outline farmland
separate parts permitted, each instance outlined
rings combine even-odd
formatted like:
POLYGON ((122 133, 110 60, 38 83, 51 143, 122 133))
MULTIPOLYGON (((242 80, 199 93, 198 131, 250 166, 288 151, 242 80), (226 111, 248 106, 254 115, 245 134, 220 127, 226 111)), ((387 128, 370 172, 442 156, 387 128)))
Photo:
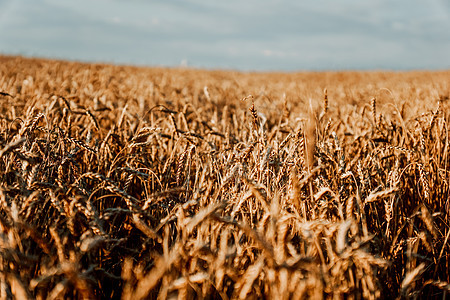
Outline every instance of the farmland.
POLYGON ((449 149, 449 120, 450 71, 422 72, 340 72, 248 73, 186 69, 147 68, 69 62, 2 56, 0 65, 0 297, 49 299, 68 298, 120 299, 193 298, 231 299, 248 298, 294 299, 343 297, 354 299, 443 297, 450 288, 449 149))

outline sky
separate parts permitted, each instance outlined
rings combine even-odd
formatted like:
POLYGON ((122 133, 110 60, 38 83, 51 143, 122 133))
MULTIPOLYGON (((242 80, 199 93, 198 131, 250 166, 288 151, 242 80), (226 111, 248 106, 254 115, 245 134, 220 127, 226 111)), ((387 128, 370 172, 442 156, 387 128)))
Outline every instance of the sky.
POLYGON ((375 0, 371 1, 341 0, 290 1, 286 0, 228 0, 224 1, 178 0, 153 1, 135 0, 0 0, 0 53, 93 62, 171 67, 182 66, 212 69, 232 69, 246 71, 354 70, 369 70, 373 69, 402 70, 425 69, 435 70, 450 69, 450 0, 375 0))

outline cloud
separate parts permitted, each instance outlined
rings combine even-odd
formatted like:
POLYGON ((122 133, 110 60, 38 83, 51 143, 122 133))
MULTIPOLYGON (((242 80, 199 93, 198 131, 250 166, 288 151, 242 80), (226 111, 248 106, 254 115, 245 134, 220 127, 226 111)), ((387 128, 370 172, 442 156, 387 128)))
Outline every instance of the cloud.
POLYGON ((193 66, 215 68, 231 68, 255 70, 279 69, 283 70, 345 68, 388 68, 392 69, 415 68, 450 68, 450 51, 448 6, 445 1, 432 0, 427 4, 417 0, 391 2, 387 0, 364 2, 353 0, 343 0, 338 3, 327 0, 308 2, 258 0, 209 2, 197 0, 150 1, 80 0, 76 2, 51 0, 31 1, 5 1, 0 6, 9 10, 9 15, 0 20, 0 51, 6 52, 84 60, 139 64, 166 65, 178 65, 184 58, 193 66))

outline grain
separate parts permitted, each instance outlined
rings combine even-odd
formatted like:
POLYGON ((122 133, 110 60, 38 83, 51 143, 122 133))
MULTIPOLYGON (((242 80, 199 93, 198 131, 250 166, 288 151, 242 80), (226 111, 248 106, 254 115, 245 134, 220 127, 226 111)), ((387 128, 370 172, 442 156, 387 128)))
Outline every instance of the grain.
POLYGON ((7 57, 1 57, 0 75, 0 297, 122 299, 207 298, 218 299, 261 298, 285 299, 324 298, 416 298, 445 297, 450 279, 448 196, 450 192, 448 164, 448 86, 449 72, 409 72, 247 73, 182 69, 144 68, 7 57))

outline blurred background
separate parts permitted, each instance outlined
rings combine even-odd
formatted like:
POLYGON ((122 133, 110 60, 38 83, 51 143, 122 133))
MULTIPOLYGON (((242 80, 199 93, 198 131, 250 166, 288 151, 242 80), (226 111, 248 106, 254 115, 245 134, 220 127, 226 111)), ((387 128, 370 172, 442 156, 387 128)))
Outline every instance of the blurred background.
POLYGON ((386 69, 393 70, 432 69, 450 69, 450 0, 402 0, 394 1, 382 0, 368 1, 346 0, 335 1, 329 0, 303 1, 271 0, 226 1, 170 0, 165 1, 123 0, 0 0, 0 53, 95 62, 157 66, 184 66, 213 69, 234 69, 246 71, 351 70, 386 69))

